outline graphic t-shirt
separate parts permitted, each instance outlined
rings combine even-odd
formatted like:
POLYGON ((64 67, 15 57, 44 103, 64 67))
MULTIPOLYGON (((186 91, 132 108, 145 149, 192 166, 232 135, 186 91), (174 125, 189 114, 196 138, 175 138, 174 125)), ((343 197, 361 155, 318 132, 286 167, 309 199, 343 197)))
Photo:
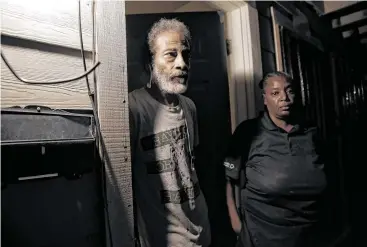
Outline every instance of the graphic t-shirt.
POLYGON ((134 192, 140 241, 143 247, 171 247, 208 246, 210 242, 210 229, 206 203, 200 188, 195 170, 190 153, 198 143, 198 134, 196 118, 196 109, 194 103, 186 97, 179 95, 180 104, 176 107, 169 107, 157 102, 144 88, 133 91, 129 95, 129 100, 131 121, 131 139, 134 192))

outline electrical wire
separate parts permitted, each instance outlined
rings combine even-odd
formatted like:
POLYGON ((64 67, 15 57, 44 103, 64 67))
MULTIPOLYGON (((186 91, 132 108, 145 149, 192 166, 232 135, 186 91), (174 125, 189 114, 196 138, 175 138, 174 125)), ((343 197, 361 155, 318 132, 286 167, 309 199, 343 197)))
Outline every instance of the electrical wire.
POLYGON ((94 66, 88 70, 87 70, 82 74, 78 76, 70 78, 62 79, 63 80, 47 81, 35 81, 27 79, 25 79, 18 75, 18 74, 14 69, 6 58, 2 50, 1 51, 1 57, 3 60, 5 64, 15 77, 20 81, 27 84, 39 85, 43 85, 60 84, 78 80, 84 77, 86 77, 96 69, 100 64, 99 60, 96 64, 92 65, 94 66))

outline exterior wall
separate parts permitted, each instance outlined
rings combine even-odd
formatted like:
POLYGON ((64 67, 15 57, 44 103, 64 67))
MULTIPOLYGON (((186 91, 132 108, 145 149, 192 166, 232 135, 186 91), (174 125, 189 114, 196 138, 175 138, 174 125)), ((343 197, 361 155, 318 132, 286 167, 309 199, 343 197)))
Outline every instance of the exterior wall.
MULTIPOLYGON (((19 76, 29 80, 50 81, 75 77, 84 73, 81 56, 78 23, 78 1, 68 1, 67 4, 53 1, 7 1, 1 1, 0 5, 1 13, 1 36, 2 51, 19 76)), ((55 85, 31 85, 23 83, 17 80, 1 59, 1 107, 36 105, 42 105, 54 108, 69 109, 91 109, 85 78, 67 83, 55 85)), ((92 65, 92 11, 91 4, 82 1, 82 21, 84 46, 88 70, 92 65)), ((92 76, 88 76, 91 82, 92 76)))
MULTIPOLYGON (((92 12, 92 1, 81 1, 81 18, 85 55, 87 59, 87 68, 91 68, 94 32, 92 20, 96 13, 97 37, 97 58, 101 63, 96 72, 98 84, 97 90, 98 110, 105 150, 104 155, 108 159, 106 173, 107 178, 106 187, 111 225, 113 229, 113 246, 132 246, 133 238, 133 209, 132 204, 129 135, 129 124, 127 104, 126 62, 125 21, 125 1, 114 1, 108 2, 96 1, 96 12, 92 12)), ((30 181, 14 184, 9 184, 1 190, 2 209, 2 240, 5 246, 19 246, 40 247, 53 246, 84 247, 105 246, 105 235, 104 215, 101 196, 101 172, 85 173, 80 179, 70 181, 62 177, 44 180, 30 181)), ((30 80, 45 81, 65 79, 78 76, 84 72, 80 49, 78 1, 57 2, 51 1, 1 1, 1 50, 20 77, 30 80)), ((17 80, 1 60, 1 107, 35 105, 41 105, 54 108, 86 110, 91 109, 85 78, 59 85, 30 85, 17 80)), ((27 167, 38 166, 37 162, 30 158, 27 167)), ((50 154, 49 158, 61 160, 59 156, 50 154)), ((25 154, 16 150, 21 156, 25 154)), ((92 151, 88 157, 95 155, 92 151)), ((89 82, 93 82, 91 75, 89 82)))
MULTIPOLYGON (((3 238, 4 246, 98 246, 104 235, 101 229, 102 210, 99 191, 99 174, 94 172, 88 174, 77 180, 71 181, 61 178, 25 182, 18 184, 10 184, 1 190, 3 238)), ((20 77, 31 80, 44 81, 57 80, 74 77, 84 73, 83 64, 81 57, 78 24, 78 1, 70 1, 66 3, 51 1, 1 1, 0 5, 1 13, 1 50, 20 77)), ((64 84, 52 85, 30 85, 17 80, 1 59, 1 107, 36 105, 65 109, 91 109, 85 78, 64 84)), ((82 20, 84 45, 88 69, 92 66, 92 10, 90 4, 82 1, 82 20)), ((30 160, 28 166, 38 166, 35 162, 30 160)))

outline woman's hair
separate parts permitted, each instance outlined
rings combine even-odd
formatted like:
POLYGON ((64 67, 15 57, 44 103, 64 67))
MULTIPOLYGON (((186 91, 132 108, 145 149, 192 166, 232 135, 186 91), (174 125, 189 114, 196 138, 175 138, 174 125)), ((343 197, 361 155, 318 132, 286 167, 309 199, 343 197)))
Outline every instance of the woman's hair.
POLYGON ((266 86, 267 83, 270 78, 277 77, 283 77, 288 83, 292 84, 293 80, 293 78, 288 74, 284 72, 278 71, 274 71, 276 72, 271 72, 265 75, 261 81, 259 83, 259 88, 263 91, 266 86))

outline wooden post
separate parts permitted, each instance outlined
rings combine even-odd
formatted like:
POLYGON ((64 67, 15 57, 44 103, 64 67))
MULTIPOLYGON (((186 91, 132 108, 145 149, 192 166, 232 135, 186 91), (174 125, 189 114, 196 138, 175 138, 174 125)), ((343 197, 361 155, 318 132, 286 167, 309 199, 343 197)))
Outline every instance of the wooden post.
POLYGON ((128 101, 127 67, 125 5, 125 1, 95 1, 96 35, 96 49, 97 59, 102 63, 97 70, 97 80, 96 87, 98 111, 102 135, 101 141, 104 145, 105 149, 104 159, 106 174, 106 188, 108 208, 108 214, 106 218, 107 223, 106 246, 117 247, 134 246, 134 226, 132 184, 130 154, 129 118, 128 101))

